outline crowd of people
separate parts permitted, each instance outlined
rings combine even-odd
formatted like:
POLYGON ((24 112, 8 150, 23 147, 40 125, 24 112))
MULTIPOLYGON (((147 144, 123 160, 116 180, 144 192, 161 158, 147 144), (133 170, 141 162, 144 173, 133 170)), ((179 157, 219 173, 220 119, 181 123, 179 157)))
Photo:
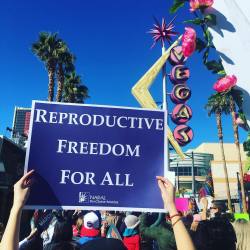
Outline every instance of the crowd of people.
POLYGON ((243 219, 235 221, 229 213, 226 213, 227 207, 221 203, 214 201, 209 209, 207 199, 203 198, 201 201, 203 209, 199 212, 194 205, 189 211, 182 213, 176 209, 175 202, 175 192, 174 187, 170 181, 162 177, 157 177, 158 184, 162 197, 166 213, 159 213, 119 212, 113 211, 51 210, 36 210, 33 215, 30 221, 30 234, 23 239, 19 239, 20 230, 22 230, 22 225, 20 225, 22 210, 29 195, 30 189, 32 185, 32 177, 34 172, 30 171, 17 182, 14 187, 14 199, 8 222, 5 228, 0 222, 0 250, 27 250, 31 249, 38 250, 78 250, 83 249, 103 250, 107 249, 120 250, 206 250, 246 250, 250 249, 250 223, 243 219))

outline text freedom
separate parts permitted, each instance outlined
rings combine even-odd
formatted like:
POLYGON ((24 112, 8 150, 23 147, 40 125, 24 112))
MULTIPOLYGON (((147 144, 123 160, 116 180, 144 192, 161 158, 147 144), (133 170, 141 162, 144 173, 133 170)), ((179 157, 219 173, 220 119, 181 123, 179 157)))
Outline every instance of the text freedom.
POLYGON ((80 142, 70 141, 63 139, 58 139, 58 142, 57 153, 77 154, 81 154, 86 155, 86 154, 93 155, 107 155, 111 154, 118 157, 118 156, 135 157, 140 157, 140 145, 136 145, 134 146, 127 144, 114 144, 112 145, 107 143, 99 142, 101 143, 93 142, 80 142))

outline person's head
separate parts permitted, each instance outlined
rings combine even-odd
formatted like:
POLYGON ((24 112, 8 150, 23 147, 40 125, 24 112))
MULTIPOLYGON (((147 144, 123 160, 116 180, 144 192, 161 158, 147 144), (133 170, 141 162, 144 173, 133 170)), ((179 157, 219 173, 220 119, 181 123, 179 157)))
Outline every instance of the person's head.
POLYGON ((115 211, 109 211, 108 213, 110 216, 115 215, 115 211))
POLYGON ((220 217, 216 217, 216 218, 212 220, 208 220, 199 222, 197 229, 195 233, 194 244, 195 242, 196 249, 203 250, 220 250, 224 249, 231 250, 235 250, 236 236, 233 227, 229 221, 224 218, 220 217))
POLYGON ((241 220, 236 220, 233 224, 234 229, 236 234, 237 242, 237 249, 248 249, 248 248, 250 245, 250 222, 247 221, 243 219, 239 219, 241 220))
POLYGON ((140 223, 140 221, 138 217, 134 215, 127 215, 125 218, 124 222, 126 226, 127 229, 134 229, 138 227, 140 223))
POLYGON ((100 234, 101 222, 100 222, 101 220, 98 215, 94 212, 90 212, 86 214, 85 214, 83 218, 83 224, 81 228, 80 235, 82 237, 98 237, 100 234))
POLYGON ((83 216, 81 216, 77 218, 76 223, 76 227, 78 232, 80 232, 81 228, 83 224, 83 216))
POLYGON ((95 212, 90 212, 86 214, 85 215, 83 220, 83 224, 86 229, 100 229, 101 223, 100 225, 100 220, 98 216, 95 212))
POLYGON ((226 207, 225 203, 224 203, 221 201, 215 201, 217 200, 213 201, 212 202, 210 209, 210 216, 211 218, 215 217, 216 213, 217 214, 225 213, 227 208, 226 207))
POLYGON ((54 233, 52 238, 52 242, 59 242, 66 241, 71 241, 73 236, 72 225, 66 220, 60 220, 55 223, 54 233))

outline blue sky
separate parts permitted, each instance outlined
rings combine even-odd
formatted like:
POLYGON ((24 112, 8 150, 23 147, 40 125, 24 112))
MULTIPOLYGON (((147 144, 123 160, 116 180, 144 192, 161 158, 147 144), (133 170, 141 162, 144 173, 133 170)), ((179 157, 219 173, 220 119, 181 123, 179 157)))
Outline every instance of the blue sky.
MULTIPOLYGON (((80 0, 62 0, 58 1, 38 0, 34 1, 28 0, 22 1, 10 0, 1 2, 0 18, 1 36, 0 44, 1 58, 0 125, 0 134, 8 135, 5 128, 12 125, 14 106, 30 107, 32 99, 46 100, 48 79, 44 65, 33 55, 30 48, 32 43, 37 40, 39 31, 59 32, 59 36, 66 41, 72 52, 77 56, 76 70, 82 77, 84 84, 88 86, 90 97, 85 103, 136 107, 140 107, 131 94, 131 88, 137 81, 159 57, 161 52, 160 44, 151 50, 152 39, 147 32, 153 25, 153 16, 160 18, 164 16, 169 21, 172 17, 168 12, 172 0, 129 0, 125 1, 101 0, 84 1, 80 0)), ((192 90, 192 96, 188 104, 193 109, 193 117, 188 124, 194 129, 195 139, 184 149, 193 148, 204 142, 217 142, 217 131, 214 117, 209 118, 204 108, 208 96, 213 92, 212 85, 216 81, 216 77, 206 70, 199 54, 194 54, 187 63, 191 71, 191 77, 188 83, 192 90)), ((182 21, 191 17, 187 5, 178 15, 176 21, 176 30, 181 33, 185 30, 182 21)), ((223 118, 225 142, 233 142, 233 135, 231 117, 223 118)), ((161 101, 162 96, 160 76, 151 89, 155 100, 161 101)), ((246 133, 240 130, 241 142, 246 138, 246 133)), ((168 93, 174 86, 168 81, 168 93)), ((170 128, 174 128, 174 124, 170 124, 170 128)))

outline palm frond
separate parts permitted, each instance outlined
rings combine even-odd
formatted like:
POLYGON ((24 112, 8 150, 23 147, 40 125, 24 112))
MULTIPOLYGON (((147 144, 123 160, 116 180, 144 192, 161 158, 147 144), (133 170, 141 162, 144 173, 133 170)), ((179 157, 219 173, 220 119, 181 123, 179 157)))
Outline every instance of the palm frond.
POLYGON ((77 75, 75 71, 65 75, 65 81, 63 93, 63 102, 82 103, 84 103, 85 99, 89 98, 88 92, 88 88, 84 85, 83 85, 81 81, 81 77, 78 75, 77 75))
POLYGON ((208 99, 208 101, 206 105, 205 104, 205 108, 207 111, 209 116, 211 116, 213 114, 219 113, 228 114, 230 113, 230 104, 229 100, 226 95, 227 94, 216 93, 214 94, 212 94, 208 99))

